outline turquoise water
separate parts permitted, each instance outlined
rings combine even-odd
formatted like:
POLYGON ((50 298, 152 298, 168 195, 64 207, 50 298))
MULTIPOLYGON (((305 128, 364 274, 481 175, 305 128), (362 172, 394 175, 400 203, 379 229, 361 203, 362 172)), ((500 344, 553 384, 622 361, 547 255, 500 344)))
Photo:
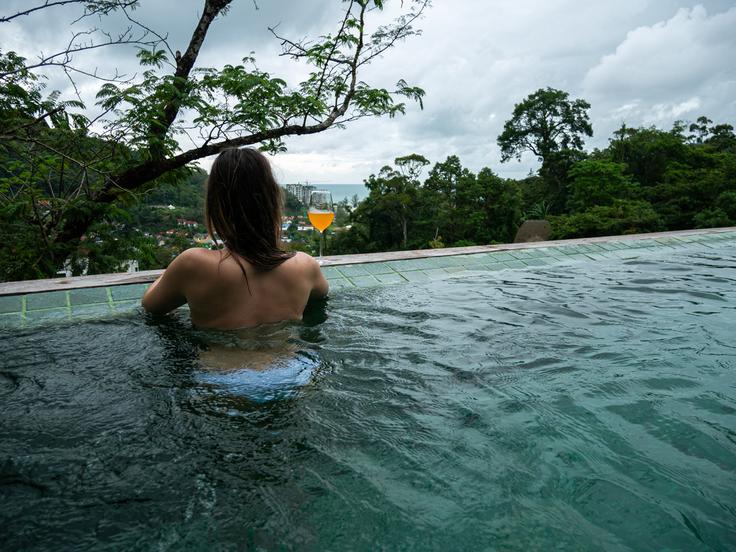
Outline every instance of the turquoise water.
POLYGON ((193 332, 184 313, 163 321, 138 315, 112 320, 0 333, 0 433, 0 549, 5 550, 111 549, 480 550, 732 550, 736 543, 736 243, 723 242, 710 248, 655 251, 650 258, 488 273, 443 281, 344 292, 309 311, 304 323, 238 333, 193 332), (310 365, 310 383, 295 378, 277 399, 261 402, 225 380, 213 383, 211 375, 239 362, 262 368, 272 357, 279 366, 310 365))

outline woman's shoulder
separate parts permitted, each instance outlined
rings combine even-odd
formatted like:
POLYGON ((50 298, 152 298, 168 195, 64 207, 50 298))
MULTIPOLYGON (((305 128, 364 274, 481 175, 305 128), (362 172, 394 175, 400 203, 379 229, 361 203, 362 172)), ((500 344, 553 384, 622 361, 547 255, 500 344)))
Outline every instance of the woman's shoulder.
POLYGON ((170 266, 174 268, 178 271, 190 274, 198 272, 213 264, 219 263, 222 253, 218 250, 211 250, 199 247, 186 249, 176 257, 170 266))

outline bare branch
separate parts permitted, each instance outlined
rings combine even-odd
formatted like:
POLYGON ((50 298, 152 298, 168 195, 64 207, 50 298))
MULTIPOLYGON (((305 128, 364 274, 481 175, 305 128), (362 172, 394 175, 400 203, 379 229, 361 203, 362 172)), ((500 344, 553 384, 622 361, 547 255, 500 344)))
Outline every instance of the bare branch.
POLYGON ((59 0, 51 2, 47 0, 44 4, 25 10, 21 11, 9 16, 0 17, 0 23, 8 22, 19 17, 27 16, 37 11, 51 7, 60 6, 75 3, 84 3, 86 0, 59 0))

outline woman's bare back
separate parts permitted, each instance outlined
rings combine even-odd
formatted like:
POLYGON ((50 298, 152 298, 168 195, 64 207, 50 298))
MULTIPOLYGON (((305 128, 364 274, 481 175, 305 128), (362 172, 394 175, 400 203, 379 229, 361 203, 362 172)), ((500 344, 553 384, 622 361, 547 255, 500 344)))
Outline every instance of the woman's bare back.
POLYGON ((167 312, 185 302, 189 304, 193 324, 199 327, 226 329, 248 327, 287 320, 299 320, 310 297, 323 297, 327 294, 328 286, 315 260, 307 254, 298 253, 275 268, 266 272, 255 271, 245 259, 240 259, 247 273, 247 283, 240 266, 233 257, 224 251, 196 248, 187 250, 174 260, 161 278, 148 289, 143 299, 143 305, 149 312, 167 312))

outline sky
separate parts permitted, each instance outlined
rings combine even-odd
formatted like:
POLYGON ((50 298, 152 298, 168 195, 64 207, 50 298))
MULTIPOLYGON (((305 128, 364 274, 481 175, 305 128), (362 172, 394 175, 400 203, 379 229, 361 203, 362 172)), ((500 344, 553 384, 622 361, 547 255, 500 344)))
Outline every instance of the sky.
MULTIPOLYGON (((417 152, 434 163, 456 154, 473 172, 487 166, 503 177, 522 178, 540 165, 532 155, 502 164, 496 140, 515 105, 539 88, 554 87, 589 102, 594 135, 585 142, 588 149, 605 147, 613 131, 622 125, 670 128, 675 120, 693 121, 703 114, 718 123, 736 123, 736 0, 435 0, 417 25, 423 33, 399 44, 367 68, 362 78, 373 86, 391 89, 400 78, 425 90, 424 110, 410 102, 405 116, 364 119, 320 134, 285 139, 288 151, 271 157, 280 182, 359 183, 399 156, 417 152)), ((298 39, 334 31, 342 17, 340 0, 235 0, 228 14, 213 23, 200 55, 198 66, 215 67, 236 63, 253 52, 259 68, 296 84, 305 71, 280 55, 280 45, 267 29, 277 24, 281 34, 298 39)), ((125 24, 120 18, 72 23, 79 15, 78 8, 67 6, 47 9, 0 25, 0 50, 13 50, 30 58, 59 49, 74 30, 96 25, 115 30, 125 24)), ((172 49, 184 51, 205 0, 143 0, 134 15, 149 27, 167 36, 172 49)), ((98 49, 79 58, 80 64, 104 72, 135 72, 137 68, 130 47, 98 49)), ((43 2, 39 0, 3 0, 0 6, 2 16, 43 2)), ((92 105, 99 82, 81 78, 78 88, 87 104, 92 105)), ((68 97, 74 92, 62 74, 49 73, 49 85, 68 97)), ((387 20, 401 12, 401 1, 389 0, 380 20, 387 20)), ((207 169, 213 158, 200 162, 207 169)))

